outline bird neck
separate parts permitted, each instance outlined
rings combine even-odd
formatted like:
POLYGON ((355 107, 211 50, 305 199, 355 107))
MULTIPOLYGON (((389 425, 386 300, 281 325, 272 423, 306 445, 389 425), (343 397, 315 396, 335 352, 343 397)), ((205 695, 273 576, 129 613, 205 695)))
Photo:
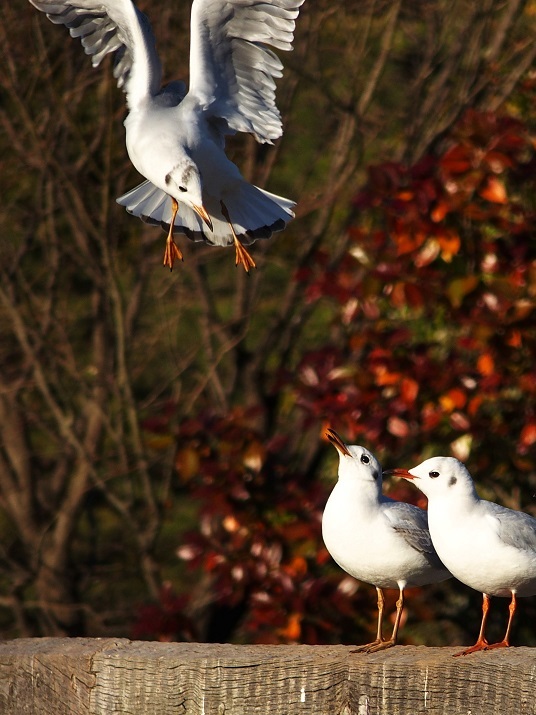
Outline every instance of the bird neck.
POLYGON ((339 479, 337 485, 339 493, 345 496, 343 497, 356 503, 362 504, 377 503, 381 497, 382 491, 381 479, 377 480, 357 480, 354 475, 343 472, 339 474, 339 479))
POLYGON ((448 522, 453 524, 474 512, 478 507, 480 500, 472 482, 467 484, 460 484, 455 488, 453 487, 435 498, 428 499, 428 518, 430 523, 437 520, 444 522, 448 522))

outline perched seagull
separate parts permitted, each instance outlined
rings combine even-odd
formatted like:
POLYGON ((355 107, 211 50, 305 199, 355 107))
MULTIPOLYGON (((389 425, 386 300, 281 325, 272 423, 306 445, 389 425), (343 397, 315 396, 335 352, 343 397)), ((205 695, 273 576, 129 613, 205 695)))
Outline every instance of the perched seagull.
POLYGON ((130 0, 29 0, 37 9, 43 11, 53 23, 66 25, 73 37, 79 37, 95 68, 108 53, 115 53, 114 76, 125 92, 129 113, 125 120, 127 151, 134 166, 147 180, 116 200, 131 213, 152 224, 159 224, 168 230, 163 264, 172 269, 175 259, 182 259, 182 254, 174 240, 174 228, 195 241, 203 240, 215 246, 235 245, 237 262, 247 271, 256 264, 244 246, 282 229, 293 216, 294 202, 258 188, 247 182, 225 153, 225 136, 241 131, 252 133, 259 142, 271 143, 282 134, 281 118, 275 102, 275 78, 282 75, 282 62, 266 45, 285 51, 291 50, 296 17, 304 0, 194 0, 191 13, 190 86, 187 93, 183 82, 173 82, 161 88, 161 67, 149 21, 130 0))
POLYGON ((407 586, 421 586, 442 581, 451 576, 436 554, 428 530, 426 513, 418 507, 390 499, 382 494, 382 469, 376 458, 366 449, 360 446, 347 446, 333 429, 328 429, 326 435, 339 453, 339 478, 328 500, 323 514, 322 525, 323 538, 328 551, 341 568, 357 579, 376 586, 378 601, 377 638, 372 642, 360 647, 355 651, 374 652, 396 645, 404 601, 404 591, 407 586), (390 640, 383 639, 382 628, 384 605, 383 588, 399 588, 399 597, 396 604, 396 617, 390 640))
POLYGON ((467 585, 483 593, 483 614, 479 636, 475 644, 456 655, 464 655, 477 651, 510 646, 511 627, 516 608, 516 597, 536 595, 536 519, 528 515, 479 498, 470 474, 464 465, 455 458, 445 457, 434 457, 409 470, 399 469, 389 470, 384 473, 412 480, 428 498, 428 517, 432 541, 439 556, 455 577, 467 585), (501 642, 489 644, 484 636, 491 596, 511 597, 506 634, 501 642))

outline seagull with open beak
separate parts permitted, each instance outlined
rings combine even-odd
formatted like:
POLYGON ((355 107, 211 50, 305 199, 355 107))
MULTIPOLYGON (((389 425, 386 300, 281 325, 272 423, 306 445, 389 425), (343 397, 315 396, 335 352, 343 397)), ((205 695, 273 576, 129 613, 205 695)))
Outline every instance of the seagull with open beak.
POLYGON ((404 603, 405 587, 421 586, 442 581, 451 576, 436 554, 428 530, 426 513, 418 507, 391 499, 382 493, 382 468, 373 454, 362 446, 347 446, 333 429, 327 429, 326 436, 339 453, 338 481, 330 495, 323 514, 322 525, 323 538, 328 551, 341 568, 355 578, 375 586, 378 598, 378 618, 376 640, 358 648, 355 652, 376 652, 396 645, 404 603), (391 638, 385 639, 382 632, 385 588, 399 588, 399 597, 396 604, 396 616, 391 638))
POLYGON ((401 469, 386 470, 383 475, 394 475, 412 481, 428 498, 428 521, 433 544, 441 560, 458 580, 483 593, 483 613, 480 631, 476 644, 455 655, 464 655, 477 651, 510 646, 510 634, 518 596, 536 595, 536 519, 528 515, 479 498, 470 474, 462 463, 452 457, 434 457, 409 470, 401 469), (510 597, 509 617, 504 639, 497 643, 489 644, 485 637, 485 632, 491 596, 510 597))

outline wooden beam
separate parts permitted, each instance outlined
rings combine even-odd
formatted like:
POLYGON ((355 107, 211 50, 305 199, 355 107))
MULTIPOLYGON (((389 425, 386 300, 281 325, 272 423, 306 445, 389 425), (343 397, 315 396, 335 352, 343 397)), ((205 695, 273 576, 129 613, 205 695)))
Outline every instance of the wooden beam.
POLYGON ((248 646, 205 644, 134 642, 124 639, 63 639, 43 638, 0 642, 0 713, 7 715, 385 715, 493 715, 497 713, 529 715, 536 714, 536 648, 521 647, 478 653, 458 658, 451 657, 460 649, 401 646, 376 654, 350 654, 351 648, 343 646, 248 646))

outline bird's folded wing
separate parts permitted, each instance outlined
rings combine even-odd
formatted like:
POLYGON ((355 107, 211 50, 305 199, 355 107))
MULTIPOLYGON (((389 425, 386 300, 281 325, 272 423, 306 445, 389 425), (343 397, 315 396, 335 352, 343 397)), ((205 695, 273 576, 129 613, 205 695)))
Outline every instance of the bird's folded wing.
POLYGON ((425 512, 417 507, 403 502, 389 502, 389 508, 385 509, 385 514, 393 529, 402 536, 411 547, 422 553, 435 554, 435 549, 434 549, 428 528, 427 516, 425 512))
POLYGON ((270 142, 282 135, 281 118, 275 102, 275 77, 281 77, 283 65, 275 53, 268 49, 267 44, 279 50, 291 50, 296 18, 303 0, 194 0, 192 8, 190 61, 190 91, 214 119, 224 120, 228 132, 241 131, 253 133, 259 142, 270 142))
POLYGON ((63 24, 68 28, 72 37, 80 39, 86 53, 91 56, 93 66, 97 67, 106 55, 115 52, 114 73, 118 86, 128 93, 133 89, 130 84, 134 62, 143 65, 137 74, 142 86, 138 88, 141 93, 148 91, 154 94, 160 89, 161 73, 160 63, 156 50, 154 38, 148 19, 133 4, 131 0, 29 0, 35 7, 46 14, 49 20, 56 24, 63 24))
POLYGON ((482 502, 487 508, 487 514, 488 518, 493 520, 498 535, 503 542, 518 549, 536 552, 536 518, 522 512, 519 512, 499 505, 493 502, 482 502))

